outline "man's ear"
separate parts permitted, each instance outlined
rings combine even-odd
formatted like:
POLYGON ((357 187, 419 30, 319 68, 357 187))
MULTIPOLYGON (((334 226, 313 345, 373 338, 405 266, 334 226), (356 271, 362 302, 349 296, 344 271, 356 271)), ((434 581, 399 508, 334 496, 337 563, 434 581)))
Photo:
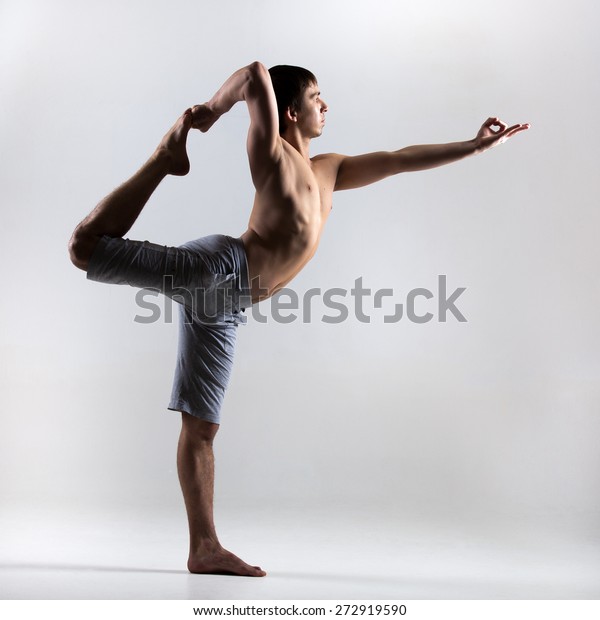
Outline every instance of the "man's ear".
POLYGON ((286 110, 286 119, 294 123, 298 122, 297 121, 297 114, 296 110, 289 106, 288 106, 286 110))

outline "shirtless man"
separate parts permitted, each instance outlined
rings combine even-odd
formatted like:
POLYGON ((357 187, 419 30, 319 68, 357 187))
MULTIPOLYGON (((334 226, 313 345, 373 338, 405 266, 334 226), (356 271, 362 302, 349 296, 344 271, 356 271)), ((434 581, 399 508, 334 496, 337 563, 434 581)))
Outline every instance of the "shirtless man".
POLYGON ((244 298, 251 294, 253 304, 267 298, 291 281, 314 255, 331 208, 333 191, 362 187, 397 173, 430 169, 480 153, 529 128, 528 123, 508 126, 497 118, 488 118, 472 140, 447 144, 412 146, 393 152, 379 152, 353 157, 336 154, 309 155, 310 141, 322 134, 327 109, 314 75, 299 67, 279 66, 268 70, 257 61, 234 73, 208 102, 185 111, 139 171, 102 201, 75 229, 69 247, 72 262, 93 280, 157 289, 181 302, 179 356, 170 408, 182 412, 182 426, 177 455, 178 472, 188 516, 190 539, 188 568, 191 572, 265 576, 263 569, 248 564, 219 545, 213 519, 214 462, 212 445, 219 426, 219 414, 232 363, 236 326, 242 319, 244 298), (248 228, 239 238, 211 236, 174 248, 123 239, 165 175, 186 175, 190 168, 185 142, 191 127, 205 132, 238 101, 245 101, 251 114, 247 145, 251 173, 256 192, 248 228), (198 290, 206 296, 207 292, 224 291, 222 304, 198 299, 198 290))

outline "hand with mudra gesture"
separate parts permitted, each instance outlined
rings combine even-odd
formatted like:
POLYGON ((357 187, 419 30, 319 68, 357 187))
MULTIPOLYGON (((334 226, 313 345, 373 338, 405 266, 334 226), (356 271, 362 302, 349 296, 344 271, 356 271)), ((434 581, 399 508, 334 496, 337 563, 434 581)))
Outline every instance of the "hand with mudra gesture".
POLYGON ((482 152, 494 147, 505 142, 510 138, 520 132, 531 128, 529 123, 516 124, 510 127, 505 123, 496 117, 490 117, 482 125, 475 139, 476 148, 478 152, 482 152))

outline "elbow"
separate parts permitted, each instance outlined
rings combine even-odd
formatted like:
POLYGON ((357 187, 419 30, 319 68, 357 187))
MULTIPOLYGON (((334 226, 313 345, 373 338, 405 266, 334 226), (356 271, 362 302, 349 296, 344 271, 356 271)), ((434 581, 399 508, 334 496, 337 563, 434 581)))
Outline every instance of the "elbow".
POLYGON ((270 80, 270 75, 265 65, 258 61, 255 61, 247 66, 247 84, 248 92, 256 92, 257 88, 264 87, 270 80))
POLYGON ((259 61, 254 61, 248 65, 247 69, 249 75, 251 79, 256 79, 257 77, 264 76, 268 71, 265 65, 259 61))

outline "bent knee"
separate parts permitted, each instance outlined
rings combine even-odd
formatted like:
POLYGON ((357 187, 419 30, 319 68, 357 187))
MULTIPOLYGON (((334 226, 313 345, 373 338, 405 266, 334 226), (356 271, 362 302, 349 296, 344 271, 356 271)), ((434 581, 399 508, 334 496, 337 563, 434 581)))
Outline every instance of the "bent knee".
POLYGON ((196 442, 199 442, 212 444, 213 441, 219 429, 219 424, 206 421, 186 413, 182 411, 182 429, 187 436, 196 442))
POLYGON ((89 261, 99 240, 98 236, 89 234, 80 226, 75 229, 68 245, 69 256, 72 263, 78 268, 87 272, 89 261))

